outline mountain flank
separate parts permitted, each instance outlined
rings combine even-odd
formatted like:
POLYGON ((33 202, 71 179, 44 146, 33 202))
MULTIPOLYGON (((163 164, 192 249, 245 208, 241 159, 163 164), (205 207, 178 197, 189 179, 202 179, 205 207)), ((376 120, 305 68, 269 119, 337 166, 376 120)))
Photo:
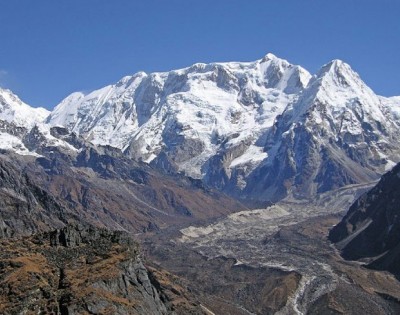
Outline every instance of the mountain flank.
POLYGON ((109 231, 88 226, 70 225, 63 228, 21 239, 0 239, 2 250, 0 256, 0 313, 7 314, 111 314, 165 315, 170 314, 206 314, 185 288, 171 282, 176 280, 167 273, 157 270, 151 271, 144 266, 138 246, 126 233, 109 231))
POLYGON ((336 243, 344 258, 352 260, 359 260, 365 262, 367 266, 373 269, 389 271, 400 278, 400 244, 400 163, 390 171, 384 175, 377 185, 371 190, 358 199, 351 207, 342 221, 331 230, 329 236, 330 240, 336 243))

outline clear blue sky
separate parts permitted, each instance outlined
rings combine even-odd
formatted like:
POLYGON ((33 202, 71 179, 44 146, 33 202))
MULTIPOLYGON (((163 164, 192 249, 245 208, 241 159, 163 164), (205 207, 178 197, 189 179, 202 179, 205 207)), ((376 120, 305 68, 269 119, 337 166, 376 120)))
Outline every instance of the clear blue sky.
POLYGON ((0 0, 0 86, 10 88, 29 104, 51 108, 72 91, 95 89, 114 82, 124 76, 142 70, 148 72, 169 70, 184 67, 197 62, 232 61, 250 61, 258 59, 270 52, 293 63, 301 65, 313 73, 326 62, 338 58, 348 62, 379 95, 400 95, 400 1, 396 0, 240 0, 34 0, 0 0))

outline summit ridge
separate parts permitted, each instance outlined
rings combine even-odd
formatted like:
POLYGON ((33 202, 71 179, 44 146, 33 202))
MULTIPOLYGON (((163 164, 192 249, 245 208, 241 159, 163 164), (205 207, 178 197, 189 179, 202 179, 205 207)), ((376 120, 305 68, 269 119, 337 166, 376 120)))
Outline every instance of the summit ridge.
MULTIPOLYGON (((107 145, 120 149, 127 157, 148 163, 170 173, 182 173, 228 193, 256 199, 275 200, 286 197, 311 198, 318 193, 350 184, 375 181, 400 160, 400 102, 398 97, 388 98, 376 95, 350 66, 341 60, 334 60, 326 64, 314 76, 303 68, 269 53, 259 60, 248 62, 197 63, 186 68, 165 72, 146 73, 140 72, 123 78, 118 82, 88 93, 75 92, 68 96, 49 113, 38 109, 27 110, 30 121, 25 126, 36 124, 48 129, 53 126, 61 126, 97 145, 107 145)), ((7 122, 20 123, 18 111, 9 109, 27 105, 3 96, 0 113, 7 122)))

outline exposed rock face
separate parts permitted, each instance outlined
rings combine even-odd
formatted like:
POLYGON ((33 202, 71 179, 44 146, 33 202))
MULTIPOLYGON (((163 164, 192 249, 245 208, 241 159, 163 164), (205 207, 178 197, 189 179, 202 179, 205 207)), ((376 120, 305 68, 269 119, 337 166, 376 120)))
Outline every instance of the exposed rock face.
POLYGON ((330 240, 336 243, 341 250, 344 258, 354 260, 362 260, 368 262, 370 267, 376 269, 389 271, 400 277, 400 188, 400 163, 390 171, 384 175, 378 184, 371 190, 358 199, 351 207, 346 215, 340 223, 331 230, 329 236, 330 240))
MULTIPOLYGON (((208 192, 194 181, 183 178, 165 179, 148 167, 139 167, 130 160, 125 158, 114 147, 94 148, 89 146, 74 154, 67 153, 58 147, 48 147, 40 146, 43 156, 38 158, 7 153, 0 154, 0 233, 2 252, 0 256, 0 313, 7 314, 38 312, 61 314, 205 314, 200 306, 187 291, 184 285, 176 285, 177 280, 171 275, 159 270, 148 271, 141 262, 136 244, 120 232, 112 232, 92 227, 62 227, 69 223, 88 222, 113 229, 126 229, 143 232, 158 229, 158 224, 180 224, 182 219, 195 220, 208 217, 211 210, 215 216, 219 211, 230 211, 233 202, 219 194, 208 192), (18 237, 42 231, 48 231, 55 228, 59 230, 37 235, 21 241, 18 237)), ((52 134, 77 144, 82 141, 61 129, 56 129, 52 134)))
MULTIPOLYGON (((104 229, 78 226, 66 226, 64 228, 20 240, 1 240, 0 267, 0 313, 5 314, 31 314, 35 313, 56 314, 125 314, 151 315, 182 314, 178 306, 174 308, 171 302, 167 307, 159 296, 165 294, 154 286, 156 277, 145 268, 141 260, 137 244, 122 232, 110 232, 104 229)), ((189 311, 193 314, 203 314, 199 305, 188 300, 186 305, 190 305, 189 311)), ((186 300, 184 296, 180 296, 181 300, 186 300)))
MULTIPOLYGON (((11 162, 0 158, 0 237, 10 237, 16 235, 28 235, 39 230, 44 230, 56 227, 62 227, 67 221, 67 217, 64 208, 57 203, 53 196, 31 181, 24 170, 11 162)), ((73 220, 72 215, 68 218, 73 220)))
POLYGON ((40 130, 33 128, 27 134, 38 134, 29 142, 42 156, 26 156, 4 152, 0 156, 0 184, 2 197, 0 211, 1 229, 0 236, 27 235, 34 232, 62 226, 66 223, 79 221, 88 222, 96 226, 107 227, 113 230, 128 230, 134 232, 144 232, 186 222, 209 219, 227 214, 237 209, 244 208, 241 204, 222 194, 204 188, 201 183, 181 175, 170 175, 162 174, 143 163, 138 163, 124 156, 119 149, 108 146, 98 147, 88 144, 81 138, 63 128, 51 128, 50 132, 56 141, 62 141, 67 146, 58 146, 40 141, 42 134, 40 130), (36 143, 33 139, 40 139, 36 143), (65 149, 68 145, 71 149, 65 149))

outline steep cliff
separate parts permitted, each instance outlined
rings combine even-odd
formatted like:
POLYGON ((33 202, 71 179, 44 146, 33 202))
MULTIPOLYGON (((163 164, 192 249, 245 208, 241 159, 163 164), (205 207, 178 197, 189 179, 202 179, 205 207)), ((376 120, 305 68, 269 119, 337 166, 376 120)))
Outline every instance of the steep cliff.
POLYGON ((368 263, 369 267, 376 269, 390 271, 400 278, 400 170, 400 163, 390 171, 384 175, 377 185, 371 190, 358 199, 351 207, 343 220, 330 231, 329 237, 331 241, 335 242, 341 251, 344 258, 354 260, 360 260, 368 263))
POLYGON ((138 245, 123 232, 113 232, 88 226, 69 225, 64 228, 18 240, 1 239, 0 268, 0 313, 5 314, 122 314, 154 315, 179 314, 203 314, 200 305, 188 299, 183 289, 179 291, 175 289, 176 297, 180 299, 179 303, 167 298, 172 296, 165 293, 154 272, 150 272, 143 264, 138 245))

